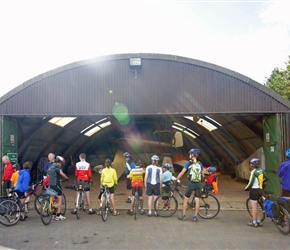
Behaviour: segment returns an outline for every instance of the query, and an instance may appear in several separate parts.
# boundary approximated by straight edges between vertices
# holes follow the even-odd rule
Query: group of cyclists
[[[159,158],[156,154],[151,157],[151,163],[144,171],[139,160],[133,161],[129,153],[125,152],[123,155],[126,162],[126,171],[127,177],[126,181],[127,185],[127,190],[129,191],[127,203],[133,203],[134,196],[136,191],[136,184],[140,187],[144,185],[148,199],[148,216],[157,216],[156,211],[152,212],[152,204],[161,193],[170,193],[170,184],[171,180],[179,182],[181,177],[187,172],[188,176],[188,184],[183,204],[183,211],[179,219],[182,221],[186,220],[186,213],[188,200],[193,192],[195,192],[195,201],[196,205],[195,209],[195,213],[193,217],[193,221],[196,222],[199,209],[199,198],[201,194],[202,184],[202,180],[204,177],[204,169],[203,164],[199,161],[197,159],[200,153],[199,149],[194,148],[189,151],[189,159],[184,166],[183,169],[176,178],[172,174],[171,170],[172,166],[170,163],[164,163],[160,167]],[[206,179],[206,183],[204,190],[208,190],[212,189],[212,183],[216,174],[216,168],[212,166],[207,169],[210,176]],[[196,180],[189,178],[190,170],[196,162],[197,164],[198,172],[200,175]],[[141,214],[145,214],[143,207],[143,188],[138,188],[139,196],[141,200]],[[133,206],[128,212],[128,214],[133,214]]]
[[[145,214],[143,202],[143,187],[145,188],[148,199],[148,217],[157,216],[156,211],[152,211],[152,204],[161,193],[170,193],[170,185],[171,181],[179,181],[187,171],[188,183],[184,198],[182,214],[177,218],[182,221],[186,220],[186,214],[188,201],[192,193],[195,192],[195,211],[192,219],[195,223],[198,219],[197,217],[199,210],[199,199],[201,194],[201,190],[207,191],[212,189],[212,183],[216,177],[216,168],[212,166],[207,168],[208,176],[204,187],[201,186],[205,171],[202,163],[197,159],[200,153],[200,149],[194,148],[189,151],[189,159],[185,164],[181,172],[175,178],[172,174],[171,170],[173,166],[169,163],[160,164],[158,155],[151,156],[151,164],[144,168],[141,159],[133,160],[127,151],[123,155],[125,160],[126,186],[128,193],[127,203],[131,203],[132,207],[128,210],[128,214],[132,215],[135,192],[137,191],[141,202],[141,208],[140,213]],[[7,195],[14,188],[24,203],[30,180],[30,176],[29,172],[33,164],[29,162],[23,163],[23,169],[19,171],[19,165],[13,165],[7,156],[3,156],[2,160],[4,164],[4,174],[2,178],[2,184],[6,189]],[[250,201],[252,206],[252,220],[246,224],[255,227],[261,227],[262,223],[258,212],[257,201],[263,193],[264,184],[269,178],[265,171],[260,168],[260,159],[252,158],[249,163],[253,169],[248,183],[244,190],[249,192]],[[62,170],[66,160],[61,156],[54,157],[54,154],[50,153],[49,167],[45,170],[47,171],[44,182],[58,194],[58,205],[52,219],[59,220],[67,219],[61,214],[62,198],[62,189],[60,183],[60,178],[69,179],[67,175]],[[115,216],[120,214],[116,209],[114,198],[115,187],[118,183],[116,171],[112,166],[112,159],[105,159],[105,166],[101,172],[101,186],[105,185],[109,188],[111,202]],[[287,158],[276,171],[281,179],[282,191],[282,196],[289,199],[290,193],[290,148],[285,151]],[[79,156],[80,161],[75,165],[75,174],[77,181],[92,182],[92,170],[90,165],[86,160],[86,154],[82,153]],[[97,214],[92,208],[90,196],[90,184],[84,189],[89,209],[89,214]],[[191,176],[195,167],[200,168],[198,172],[200,176],[196,174],[195,179]],[[103,191],[101,187],[99,196],[99,200]],[[75,214],[77,208],[73,208],[72,213]],[[17,173],[17,177],[11,178],[14,173]]]

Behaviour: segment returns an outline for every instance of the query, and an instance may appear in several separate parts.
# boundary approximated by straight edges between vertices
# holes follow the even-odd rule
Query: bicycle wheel
[[[82,195],[81,206],[83,211],[85,212],[86,211],[85,198],[85,194],[83,191]]]
[[[66,197],[64,193],[62,193],[62,203],[61,214],[64,216],[66,212],[66,208],[67,204],[66,201]]]
[[[34,201],[34,206],[35,210],[39,215],[40,213],[41,202],[45,196],[44,194],[38,194],[40,195],[36,195]]]
[[[19,221],[21,214],[21,209],[19,205],[13,201],[11,200],[5,200],[0,203],[0,223],[6,226],[11,226],[15,224]]]
[[[78,220],[80,217],[81,208],[82,204],[82,193],[81,195],[78,191],[77,197],[76,210],[76,216]]]
[[[275,226],[282,234],[287,235],[290,233],[290,216],[288,212],[284,207],[280,206],[280,214],[278,218],[273,218],[272,221]]]
[[[50,197],[48,196],[44,198],[43,198],[41,202],[40,211],[41,221],[42,221],[44,225],[48,225],[51,222],[52,218],[52,213],[50,209],[51,206],[50,201]]]
[[[107,202],[108,202],[105,196],[106,195],[102,195],[101,200],[102,198],[102,203],[101,212],[102,220],[105,222],[107,219],[108,211],[108,207]]]
[[[137,196],[135,196],[133,208],[134,218],[135,221],[137,217],[137,213],[139,206],[139,197]]]
[[[266,216],[265,213],[265,211],[263,209],[263,204],[262,206],[258,200],[257,207],[258,205],[258,211],[260,215],[261,221],[264,221]],[[246,205],[247,209],[248,212],[252,219],[252,208],[250,200],[250,199],[249,197],[246,201]]]
[[[178,208],[178,202],[175,196],[167,196],[162,195],[158,196],[154,203],[154,209],[160,217],[168,217],[173,216],[176,212]]]
[[[209,193],[207,198],[200,198],[200,206],[198,214],[201,217],[205,219],[209,219],[213,218],[219,213],[220,209],[220,204],[218,200],[214,195],[210,194]]]

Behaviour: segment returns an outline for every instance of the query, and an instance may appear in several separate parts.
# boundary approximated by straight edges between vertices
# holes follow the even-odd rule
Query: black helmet
[[[136,162],[135,162],[137,166],[141,166],[142,165],[142,161],[139,159],[137,159]]]
[[[256,158],[252,158],[249,163],[255,167],[257,168],[260,164],[260,159]]]
[[[56,156],[55,161],[53,162],[58,163],[66,164],[65,163],[65,159],[61,156]]]
[[[106,162],[109,166],[110,165],[112,164],[112,160],[108,158],[108,159],[105,160],[105,164]]]

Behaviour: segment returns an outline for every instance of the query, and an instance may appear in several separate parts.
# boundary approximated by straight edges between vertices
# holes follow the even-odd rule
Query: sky
[[[0,0],[0,97],[26,81],[43,73],[74,62],[106,55],[129,53],[153,53],[174,55],[191,58],[218,65],[237,72],[263,84],[274,68],[285,69],[290,53],[290,0],[278,1],[142,1],[64,1],[26,1]]]

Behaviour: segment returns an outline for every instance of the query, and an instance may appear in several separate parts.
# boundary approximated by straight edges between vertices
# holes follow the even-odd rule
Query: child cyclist
[[[164,163],[162,167],[163,174],[162,175],[162,191],[163,195],[162,199],[164,200],[164,205],[163,209],[170,209],[170,205],[168,204],[167,208],[166,206],[166,202],[170,193],[171,189],[170,184],[172,180],[176,180],[177,179],[173,176],[171,171],[170,170],[172,167],[172,165],[168,163]]]
[[[216,167],[212,166],[211,166],[207,168],[207,171],[209,174],[205,180],[205,186],[203,188],[204,193],[208,194],[209,191],[213,190],[213,185],[211,184],[215,181],[216,181],[217,176],[216,173]]]
[[[137,159],[135,165],[136,163],[136,167],[130,170],[129,177],[131,179],[132,195],[132,207],[129,211],[129,215],[133,215],[133,210],[135,195],[136,190],[136,186],[138,186],[138,194],[139,196],[141,209],[140,214],[145,214],[145,212],[143,208],[143,185],[144,179],[145,169],[142,168],[142,164],[141,160]]]

